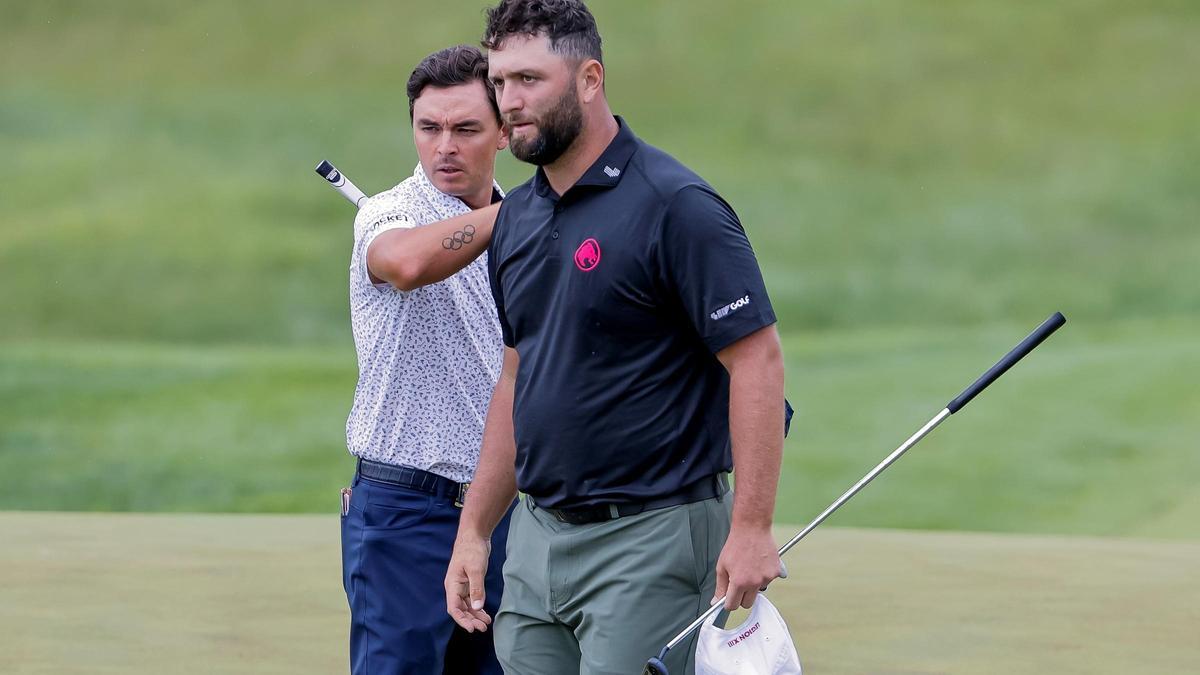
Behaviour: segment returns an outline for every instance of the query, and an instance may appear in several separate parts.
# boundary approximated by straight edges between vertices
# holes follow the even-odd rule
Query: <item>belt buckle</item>
[[[464,508],[467,493],[471,483],[459,483],[458,491],[453,503],[456,508]]]
[[[584,509],[580,511],[573,511],[561,509],[550,510],[556,519],[565,524],[582,525],[611,520],[621,517],[612,504],[607,507],[601,506]]]

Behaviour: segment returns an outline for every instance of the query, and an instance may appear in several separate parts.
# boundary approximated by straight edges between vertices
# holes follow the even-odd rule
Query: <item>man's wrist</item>
[[[490,542],[491,536],[491,531],[480,525],[461,520],[459,526],[455,541],[460,541],[464,543],[473,544],[481,542]]]
[[[770,532],[773,520],[771,516],[738,514],[735,509],[731,522],[731,529],[735,529],[739,531],[754,532]]]

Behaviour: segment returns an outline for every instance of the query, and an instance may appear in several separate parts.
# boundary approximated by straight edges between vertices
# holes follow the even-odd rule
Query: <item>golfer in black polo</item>
[[[778,576],[781,566],[770,531],[784,435],[783,364],[774,316],[753,251],[735,214],[707,183],[670,156],[638,139],[626,122],[612,114],[605,98],[599,34],[589,10],[576,0],[505,0],[488,14],[489,72],[516,157],[539,166],[533,179],[510,192],[500,211],[489,250],[489,271],[505,344],[503,369],[489,408],[479,464],[463,514],[446,581],[448,612],[467,630],[485,630],[492,620],[483,610],[489,536],[518,490],[528,495],[512,519],[504,571],[505,591],[495,621],[496,652],[507,673],[633,673],[715,597],[727,596],[726,607],[751,606],[757,590]],[[671,672],[692,672],[693,648],[669,652]],[[724,476],[733,468],[737,477],[737,494],[728,493]]]

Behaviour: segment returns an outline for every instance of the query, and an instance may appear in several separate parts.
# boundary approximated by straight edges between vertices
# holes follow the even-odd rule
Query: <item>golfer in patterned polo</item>
[[[367,201],[356,218],[350,272],[351,313],[360,374],[347,426],[348,449],[359,460],[351,488],[343,491],[342,543],[344,584],[351,612],[350,653],[352,674],[500,673],[489,632],[468,634],[446,615],[442,588],[467,486],[475,470],[489,400],[501,368],[502,340],[487,274],[486,252],[501,195],[493,179],[495,154],[507,145],[483,56],[477,48],[461,46],[431,54],[415,68],[407,86],[414,139],[420,162],[410,178]],[[507,519],[497,531],[486,584],[493,614],[500,597]]]

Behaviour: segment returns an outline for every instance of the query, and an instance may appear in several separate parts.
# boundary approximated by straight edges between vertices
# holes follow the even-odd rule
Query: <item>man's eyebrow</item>
[[[434,120],[427,118],[422,117],[417,119],[417,124],[421,126],[431,125],[436,126],[440,126],[440,123]]]
[[[519,78],[527,76],[534,77],[542,77],[543,73],[540,71],[532,69],[523,69],[519,70],[507,71],[498,73],[490,78],[493,81],[512,78]]]
[[[472,118],[458,122],[453,125],[456,128],[461,128],[475,126],[483,126],[480,120]]]

